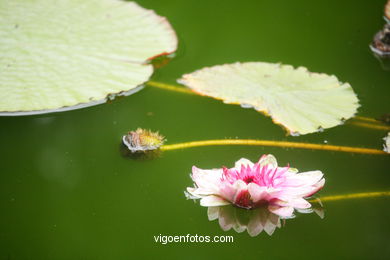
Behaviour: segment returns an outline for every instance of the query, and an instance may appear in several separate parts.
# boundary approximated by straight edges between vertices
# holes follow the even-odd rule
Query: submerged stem
[[[361,127],[373,129],[378,130],[390,131],[390,127],[388,126],[376,124],[367,123],[355,121],[353,121],[349,124]]]
[[[319,198],[321,202],[329,201],[333,201],[349,199],[369,198],[377,197],[381,197],[390,196],[390,191],[381,191],[379,192],[372,192],[356,193],[341,195],[324,196]],[[312,199],[308,201],[311,202],[318,202],[317,199]]]
[[[354,119],[362,121],[364,121],[378,124],[382,124],[381,122],[373,118],[361,116],[355,116]]]
[[[177,86],[164,83],[153,81],[149,81],[145,83],[147,84],[147,85],[161,89],[177,92],[182,93],[194,95],[196,94],[190,90],[186,88],[179,87]]]
[[[353,147],[343,146],[339,146],[324,144],[302,143],[297,142],[277,141],[263,140],[241,139],[221,139],[219,140],[212,140],[196,141],[164,145],[159,148],[162,150],[169,150],[184,149],[188,148],[205,146],[226,145],[238,145],[261,146],[271,146],[275,147],[296,148],[308,149],[323,150],[331,151],[346,152],[366,154],[389,154],[381,150],[366,148]]]
[[[355,116],[354,119],[366,122],[370,122],[370,125],[369,123],[357,122],[347,122],[349,123],[357,126],[362,127],[379,130],[383,130],[390,131],[390,127],[386,126],[385,126],[379,121],[373,118],[360,116]],[[154,81],[149,81],[145,83],[152,87],[154,87],[165,90],[177,92],[187,94],[194,95],[198,95],[189,89],[178,86]]]

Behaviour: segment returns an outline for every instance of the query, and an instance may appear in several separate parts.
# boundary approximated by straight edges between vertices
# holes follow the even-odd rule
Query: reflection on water
[[[225,231],[227,231],[233,228],[236,232],[240,233],[247,230],[248,234],[253,237],[258,235],[264,230],[268,235],[272,235],[276,228],[281,228],[281,222],[279,216],[268,211],[266,207],[257,208],[252,210],[247,210],[229,205],[225,206],[209,207],[208,210],[208,217],[210,221],[217,219],[221,228]]]
[[[121,142],[119,146],[119,150],[122,157],[126,159],[137,160],[142,161],[146,161],[155,159],[160,157],[161,155],[161,151],[158,149],[154,150],[144,151],[133,152],[130,150],[129,150],[127,146]]]
[[[252,237],[259,235],[263,231],[271,236],[277,228],[282,228],[282,221],[284,226],[286,219],[279,216],[269,211],[266,206],[250,210],[235,207],[231,205],[226,206],[222,206],[208,207],[208,219],[211,221],[218,219],[219,224],[223,231],[227,231],[231,229],[235,230],[236,232],[241,233],[247,230],[248,234]],[[302,212],[300,213],[310,213],[314,211],[320,218],[324,218],[324,212],[322,208],[313,208],[313,210]]]
[[[377,55],[375,52],[374,54],[375,58],[379,61],[381,68],[386,71],[390,71],[390,53],[389,56],[383,56]]]

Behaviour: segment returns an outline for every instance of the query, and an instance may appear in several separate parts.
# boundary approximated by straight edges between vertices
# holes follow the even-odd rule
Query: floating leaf
[[[256,110],[270,115],[275,123],[281,124],[293,135],[310,133],[338,125],[355,114],[359,105],[357,97],[348,83],[340,83],[336,77],[318,73],[312,73],[303,67],[294,69],[292,66],[259,62],[247,62],[221,65],[205,68],[192,73],[184,75],[178,81],[200,94],[220,99],[229,104],[239,104],[244,107],[252,107]]]
[[[66,110],[102,102],[110,95],[133,90],[138,86],[148,80],[153,71],[152,64],[145,64],[152,58],[174,52],[177,46],[177,37],[166,19],[157,15],[152,11],[144,9],[135,3],[118,0],[13,0],[0,2],[0,111],[2,115],[10,115],[44,113],[59,109]]]

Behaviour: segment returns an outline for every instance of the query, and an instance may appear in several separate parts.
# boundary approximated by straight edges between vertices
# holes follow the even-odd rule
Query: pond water
[[[327,183],[318,196],[389,190],[390,157],[386,155],[368,155],[282,148],[237,146],[213,146],[161,152],[160,157],[152,160],[133,160],[122,156],[120,152],[121,137],[128,131],[141,127],[160,131],[170,143],[210,139],[243,138],[321,143],[381,149],[386,131],[363,128],[347,123],[323,132],[296,137],[289,136],[268,118],[251,109],[245,109],[209,98],[172,92],[147,86],[139,92],[106,104],[73,111],[43,115],[0,118],[1,167],[0,184],[0,259],[216,259],[331,259],[389,259],[390,210],[388,197],[370,198],[324,202],[324,220],[314,214],[301,215],[288,221],[270,237],[264,232],[253,238],[245,232],[223,231],[216,220],[209,221],[206,208],[185,198],[183,191],[192,184],[189,174],[193,165],[203,168],[232,167],[235,161],[243,157],[255,161],[264,153],[273,153],[281,165],[289,164],[303,171],[318,169],[324,172]],[[263,61],[305,66],[311,71],[337,75],[340,80],[351,84],[361,102],[358,115],[375,118],[390,111],[390,72],[383,69],[367,47],[373,36],[384,24],[382,14],[385,1],[256,1],[208,1],[204,0],[168,1],[139,0],[139,4],[167,17],[177,32],[180,44],[176,57],[169,64],[155,71],[152,80],[172,84],[183,74],[208,66],[239,61]],[[234,243],[155,243],[154,236],[172,235],[233,236]]]

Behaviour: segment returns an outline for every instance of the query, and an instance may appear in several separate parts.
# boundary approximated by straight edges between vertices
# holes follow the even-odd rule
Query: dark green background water
[[[158,130],[167,137],[169,143],[220,138],[246,138],[299,141],[366,147],[381,149],[386,132],[361,128],[347,124],[318,133],[297,137],[287,137],[282,129],[272,123],[270,119],[252,110],[224,104],[213,99],[176,93],[148,87],[138,93],[111,103],[70,112],[24,117],[0,117],[1,169],[0,174],[0,259],[209,259],[390,259],[390,220],[389,198],[364,199],[325,203],[325,220],[313,214],[300,216],[287,222],[270,237],[265,232],[252,239],[247,233],[223,232],[216,221],[207,221],[207,209],[185,199],[183,192],[186,187],[192,185],[189,174],[193,164],[203,169],[231,165],[242,156],[256,161],[263,153],[273,153],[282,165],[289,163],[303,171],[319,169],[324,172],[327,183],[320,195],[328,195],[383,190],[389,190],[389,155],[366,155],[293,149],[250,147],[207,147],[164,152],[158,160],[138,161],[123,158],[119,151],[121,136],[128,131],[140,127]],[[242,1],[188,0],[184,1],[140,0],[139,4],[169,18],[178,35],[180,43],[176,58],[166,66],[156,71],[152,80],[173,84],[182,74],[207,66],[238,61],[264,61],[306,66],[311,71],[337,75],[340,80],[349,82],[361,100],[359,115],[374,117],[390,111],[390,71],[384,71],[367,47],[374,34],[383,26],[382,12],[385,1]],[[180,243],[164,245],[154,242],[153,236],[161,235],[233,235],[234,243]]]

